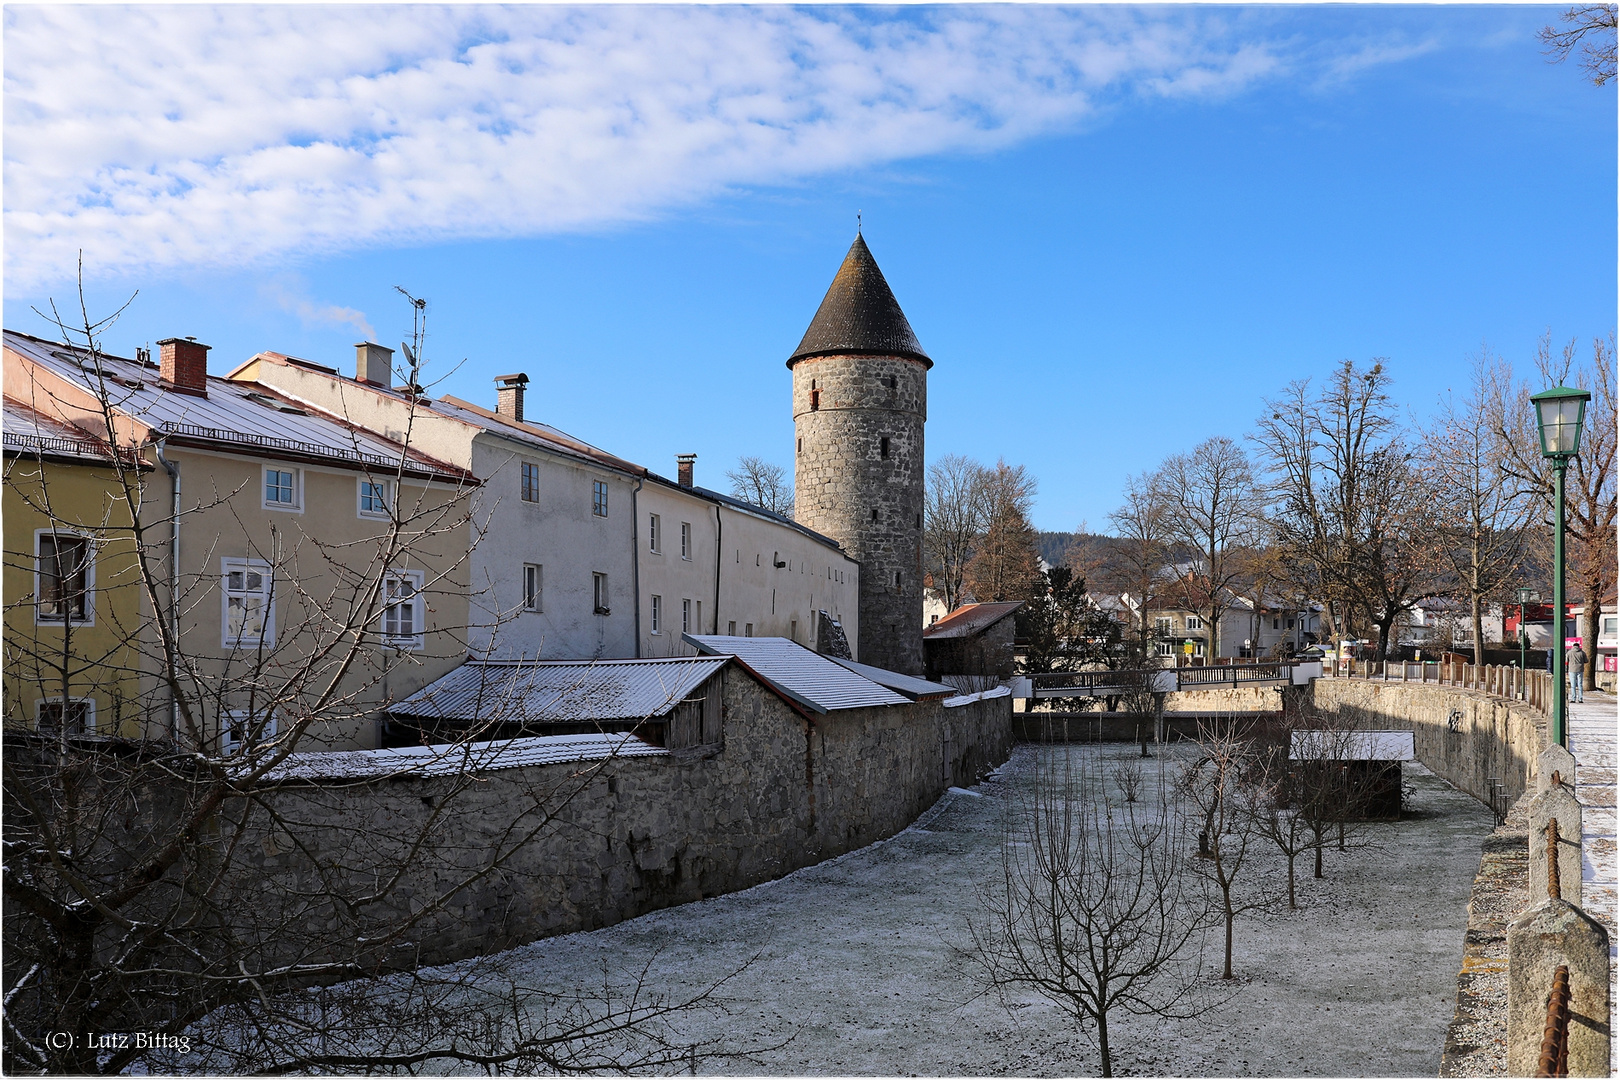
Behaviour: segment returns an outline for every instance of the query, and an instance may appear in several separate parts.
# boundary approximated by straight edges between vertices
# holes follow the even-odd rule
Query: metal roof
[[[727,494],[698,486],[688,487],[649,471],[646,476],[650,480],[692,495],[765,520],[790,528],[819,543],[835,550],[851,561],[856,561],[846,553],[836,540],[810,529],[787,516]]]
[[[1367,761],[1406,761],[1415,759],[1413,732],[1406,731],[1338,731],[1309,730],[1293,732],[1291,736],[1290,757],[1299,760]]]
[[[106,441],[97,439],[84,430],[45,415],[23,403],[5,397],[3,405],[3,429],[4,449],[7,453],[62,458],[91,462],[104,463],[112,459],[112,448]]]
[[[899,356],[917,360],[930,368],[933,363],[921,346],[862,236],[858,234],[797,349],[787,362],[790,369],[797,360],[820,355],[866,355]]]
[[[106,354],[100,356],[100,377],[82,350],[5,330],[4,345],[67,382],[96,395],[104,386],[115,409],[174,442],[226,449],[242,449],[258,455],[313,457],[396,469],[402,461],[408,473],[466,479],[470,474],[305,403],[296,401],[265,385],[208,376],[206,397],[176,391],[161,381],[157,366]],[[25,404],[49,414],[51,401],[35,400]],[[13,394],[29,389],[13,386]],[[42,386],[33,392],[49,394]]]
[[[982,632],[1023,606],[1021,602],[974,603],[962,606],[922,631],[925,638],[955,638],[972,636]]]
[[[534,736],[494,741],[340,752],[309,752],[292,754],[264,777],[269,781],[344,779],[417,778],[458,775],[503,769],[620,757],[664,756],[669,751],[648,745],[630,733]]]
[[[432,403],[435,410],[491,432],[636,476],[643,476],[648,471],[643,467],[616,456],[550,425],[531,420],[518,421],[459,398],[447,395]]]
[[[842,709],[911,704],[909,699],[786,638],[682,634],[683,639],[706,654],[735,656],[752,672],[784,696],[818,713]]]
[[[955,696],[958,692],[955,687],[837,657],[828,656],[833,662],[871,681],[895,691],[912,700],[927,698]]]
[[[392,716],[467,722],[555,723],[601,721],[606,722],[633,721],[663,716],[727,663],[729,658],[692,657],[642,660],[569,661],[469,661],[390,708]]]

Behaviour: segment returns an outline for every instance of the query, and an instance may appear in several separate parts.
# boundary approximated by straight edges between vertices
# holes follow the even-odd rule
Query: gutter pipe
[[[179,706],[176,688],[175,651],[178,647],[177,630],[177,600],[180,565],[180,542],[179,523],[182,501],[182,482],[178,465],[169,461],[164,454],[164,440],[158,439],[154,445],[157,459],[171,478],[172,499],[171,508],[171,549],[170,586],[168,618],[170,644],[165,659],[169,684],[170,700],[169,732],[171,739],[178,739]]]
[[[723,525],[722,506],[716,501],[717,541],[715,590],[712,634],[718,635],[720,607],[721,581],[723,549]]]
[[[641,635],[641,619],[639,579],[639,522],[638,495],[644,483],[644,478],[638,478],[632,493],[632,584],[633,592],[635,655],[637,659],[642,658]]]

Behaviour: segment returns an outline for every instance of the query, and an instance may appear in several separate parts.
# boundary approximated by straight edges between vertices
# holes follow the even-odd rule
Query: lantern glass
[[[1584,416],[1584,406],[1591,396],[1586,391],[1558,387],[1534,396],[1532,400],[1536,407],[1542,454],[1547,457],[1567,457],[1578,452]]]

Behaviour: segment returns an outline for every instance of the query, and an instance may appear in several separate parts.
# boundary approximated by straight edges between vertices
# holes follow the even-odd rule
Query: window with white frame
[[[745,623],[744,637],[754,637],[754,627],[752,623]]]
[[[1201,629],[1202,625],[1200,618],[1195,615],[1190,615],[1186,617],[1186,629],[1190,631]]]
[[[384,582],[382,633],[387,645],[395,649],[412,650],[424,648],[425,610],[422,594],[424,575],[421,570],[390,571]]]
[[[689,561],[692,557],[691,545],[692,525],[687,522],[682,522],[680,530],[680,554],[682,559]]]
[[[265,466],[264,471],[264,504],[267,508],[278,509],[297,509],[301,508],[300,471],[296,469]]]
[[[651,597],[651,633],[656,635],[661,633],[662,613],[662,597],[654,593]]]
[[[248,748],[262,745],[273,739],[277,731],[277,719],[274,711],[255,713],[249,710],[226,710],[222,716],[221,731],[222,752],[229,754]]]
[[[1155,619],[1155,633],[1162,635],[1166,635],[1172,632],[1172,619],[1168,617],[1160,617]]]
[[[36,621],[88,624],[93,623],[93,541],[87,537],[45,530],[36,533],[36,565],[35,598]]]
[[[657,514],[649,514],[649,550],[654,553],[661,553],[661,516]]]
[[[1156,652],[1158,656],[1165,657],[1172,656],[1175,651],[1175,647],[1173,643],[1169,641],[1159,641],[1156,645]]]
[[[261,560],[222,558],[222,644],[228,647],[266,645],[273,644],[274,634],[272,591],[272,574],[269,564]]]
[[[692,601],[688,598],[683,598],[681,604],[682,633],[690,633],[692,630]]]
[[[520,468],[521,485],[520,494],[522,501],[529,502],[539,502],[539,467],[537,463],[529,462],[522,462]]]
[[[593,481],[593,496],[592,511],[595,516],[604,517],[608,516],[608,486],[606,482],[600,481]]]
[[[608,581],[606,573],[593,573],[593,599],[594,613],[600,615],[610,615]]]
[[[42,732],[56,733],[63,732],[70,735],[91,734],[95,731],[93,698],[55,697],[36,701],[37,728]]]
[[[369,480],[363,477],[359,481],[359,515],[367,517],[387,518],[390,512],[389,493],[389,483],[384,480]]]
[[[523,568],[523,602],[525,610],[538,612],[543,610],[543,567],[539,564],[525,564]]]

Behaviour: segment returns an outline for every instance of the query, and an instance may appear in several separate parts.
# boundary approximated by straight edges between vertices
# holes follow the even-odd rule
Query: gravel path
[[[1099,1063],[1089,1038],[1036,996],[1003,1004],[979,980],[963,953],[977,883],[997,865],[1003,808],[1040,753],[1120,758],[1136,753],[1133,746],[1018,749],[1010,763],[974,792],[951,792],[909,829],[889,840],[750,890],[644,916],[609,929],[545,940],[507,954],[529,977],[562,986],[600,980],[603,963],[630,972],[652,957],[653,980],[670,988],[695,987],[759,958],[724,987],[729,1014],[687,1021],[689,1037],[723,1037],[735,1047],[767,1045],[795,1035],[786,1047],[727,1065],[727,1071],[770,1074],[1095,1075]],[[1179,1022],[1127,1017],[1115,1025],[1116,1072],[1141,1075],[1434,1076],[1454,1002],[1469,891],[1492,818],[1480,804],[1417,766],[1407,765],[1412,811],[1402,822],[1368,826],[1372,849],[1328,854],[1325,881],[1313,881],[1302,857],[1301,910],[1246,917],[1237,924],[1235,983],[1210,980],[1211,991],[1228,999],[1196,1020]],[[1280,883],[1280,856],[1266,872],[1266,881]]]

